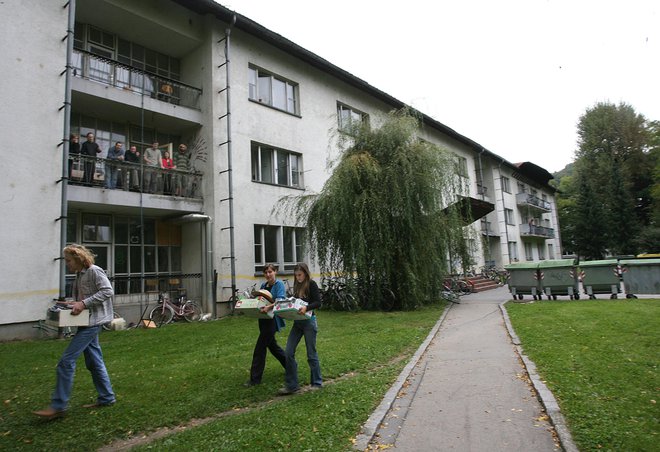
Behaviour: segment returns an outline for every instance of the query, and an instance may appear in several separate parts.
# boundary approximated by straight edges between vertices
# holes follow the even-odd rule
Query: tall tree
[[[446,208],[454,203],[462,192],[464,180],[457,175],[454,155],[418,138],[419,121],[405,111],[391,114],[379,129],[355,128],[349,136],[348,145],[319,195],[298,200],[298,211],[307,215],[307,228],[313,251],[317,254],[322,270],[339,272],[354,279],[359,294],[368,294],[360,299],[362,309],[379,309],[383,306],[382,289],[389,288],[396,294],[399,308],[413,308],[435,297],[442,284],[442,275],[446,273],[449,255],[466,259],[464,224],[458,208]]]
[[[602,255],[606,250],[616,254],[637,252],[639,243],[635,239],[639,231],[649,224],[651,216],[651,202],[650,187],[653,181],[652,161],[649,155],[651,136],[648,122],[629,105],[622,103],[618,105],[606,102],[597,104],[585,112],[578,124],[578,149],[576,153],[576,177],[578,181],[579,192],[573,195],[579,207],[574,212],[576,248],[582,252],[588,252],[590,257]],[[588,222],[593,224],[592,231],[597,233],[588,234]],[[595,218],[593,208],[600,211]]]

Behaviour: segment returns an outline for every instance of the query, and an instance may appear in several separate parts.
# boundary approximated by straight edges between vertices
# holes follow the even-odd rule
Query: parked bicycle
[[[166,293],[160,293],[157,306],[150,312],[149,318],[158,326],[172,322],[175,318],[178,319],[182,318],[189,322],[199,321],[202,314],[202,310],[194,301],[186,300],[185,296],[181,296],[173,302]]]
[[[470,281],[457,275],[451,275],[446,278],[443,282],[444,286],[455,292],[460,292],[461,294],[465,294],[472,293],[473,291],[474,284]]]
[[[457,304],[460,303],[460,297],[463,293],[451,287],[451,282],[450,284],[446,279],[443,283],[443,288],[440,294],[441,298],[446,301]]]
[[[397,298],[393,290],[386,284],[382,284],[378,288],[373,280],[367,281],[357,278],[354,282],[361,307],[368,309],[379,309],[386,312],[393,310],[397,305]]]
[[[345,311],[355,311],[360,307],[354,295],[349,292],[345,278],[341,277],[324,277],[322,280],[322,286],[321,288],[323,305],[332,310]]]

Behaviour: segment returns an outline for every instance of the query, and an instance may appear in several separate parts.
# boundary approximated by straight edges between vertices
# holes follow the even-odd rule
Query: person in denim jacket
[[[97,402],[82,406],[86,408],[95,408],[113,405],[116,400],[105,365],[98,337],[103,325],[113,320],[112,299],[114,292],[104,270],[94,264],[94,255],[84,246],[73,244],[64,248],[63,253],[66,264],[70,272],[76,272],[76,278],[73,285],[73,296],[75,301],[71,302],[72,315],[79,315],[85,309],[89,310],[89,324],[85,327],[80,327],[59,360],[56,371],[56,385],[48,408],[33,413],[40,417],[49,420],[65,415],[72,390],[77,358],[84,353],[86,367],[90,371],[94,385],[98,393]]]

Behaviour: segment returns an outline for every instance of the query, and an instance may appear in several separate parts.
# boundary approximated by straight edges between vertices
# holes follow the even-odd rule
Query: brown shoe
[[[66,413],[65,410],[57,410],[51,407],[38,411],[33,411],[33,415],[34,414],[45,420],[52,420],[58,418],[64,417]]]
[[[101,404],[97,402],[97,403],[86,404],[82,405],[83,408],[87,408],[89,409],[96,408],[100,408],[109,407],[113,405],[114,405],[115,402]]]

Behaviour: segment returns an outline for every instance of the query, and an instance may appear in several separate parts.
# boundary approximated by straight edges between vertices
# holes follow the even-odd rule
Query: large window
[[[263,266],[267,263],[272,263],[278,265],[280,271],[292,271],[296,263],[304,260],[305,250],[304,246],[305,240],[305,231],[303,228],[261,225],[254,225],[254,253],[255,273],[261,273]]]
[[[510,183],[510,179],[506,177],[503,176],[501,179],[502,190],[507,193],[511,193]]]
[[[455,155],[456,161],[456,170],[458,175],[462,177],[468,177],[468,173],[467,158],[461,156]]]
[[[505,208],[504,210],[505,220],[507,225],[515,225],[515,220],[514,213],[512,209]]]
[[[250,99],[293,114],[298,114],[298,84],[285,79],[258,68],[252,67],[248,67],[249,100]]]
[[[548,258],[550,259],[554,259],[554,249],[553,244],[548,244]]]
[[[509,257],[511,262],[516,262],[518,261],[518,257],[517,242],[513,241],[509,242],[508,243],[508,247]]]
[[[349,132],[357,127],[368,124],[369,119],[368,115],[344,104],[338,102],[337,106],[338,126],[340,131]]]
[[[251,148],[252,172],[252,181],[261,182],[292,187],[303,188],[302,173],[302,155],[288,151],[267,146],[256,143],[252,143]]]
[[[531,243],[525,243],[524,247],[525,249],[525,256],[527,261],[533,261],[533,248]]]

